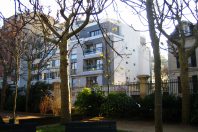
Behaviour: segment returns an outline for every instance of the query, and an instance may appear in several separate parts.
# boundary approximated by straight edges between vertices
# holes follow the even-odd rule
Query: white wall
[[[123,42],[125,46],[127,49],[125,47],[125,52],[124,61],[129,63],[127,65],[125,62],[125,75],[130,78],[129,79],[130,82],[134,82],[138,81],[137,76],[138,75],[150,75],[150,51],[145,45],[141,45],[140,40],[140,33],[135,31],[127,25],[123,24],[120,24],[121,28],[120,29],[120,34],[123,35],[124,35],[124,40]]]

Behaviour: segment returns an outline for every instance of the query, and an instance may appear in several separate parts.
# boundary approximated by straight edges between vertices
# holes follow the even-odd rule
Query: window
[[[97,65],[97,68],[95,69],[100,70],[103,68],[103,61],[100,59],[99,59],[96,61]]]
[[[96,52],[102,52],[102,43],[98,43],[97,45],[96,43]]]
[[[77,81],[79,81],[75,78],[72,78],[71,82],[71,86],[74,87],[78,86],[77,85]]]
[[[96,36],[102,34],[101,30],[94,30],[96,31],[91,31],[90,34],[91,37]]]
[[[103,61],[99,58],[95,59],[88,59],[84,61],[84,69],[85,71],[98,70],[102,70],[103,66]]]
[[[185,35],[186,36],[190,36],[191,34],[190,25],[186,24],[183,26],[183,31]]]
[[[60,66],[60,60],[56,60],[55,62],[55,66],[58,67]]]
[[[188,66],[191,67],[196,67],[197,66],[196,59],[196,54],[194,51],[193,53],[188,59]],[[177,54],[176,61],[177,68],[180,68],[179,57]]]
[[[60,77],[60,73],[58,72],[56,72],[56,78],[59,78]]]
[[[53,79],[55,79],[55,72],[51,72],[50,74],[50,78]]]
[[[191,56],[191,57],[188,58],[188,61],[189,67],[196,67],[197,66],[196,61],[196,55],[194,51],[192,55]]]
[[[75,63],[71,63],[71,69],[77,69],[77,62],[73,62]]]
[[[77,49],[75,48],[73,49],[72,50],[71,55],[71,59],[74,60],[78,59],[77,58]]]
[[[84,46],[86,46],[85,49],[84,53],[87,54],[93,54],[98,52],[102,52],[102,43],[98,43],[96,44],[88,44]]]
[[[86,80],[86,86],[93,86],[94,84],[98,84],[97,81],[97,76],[90,76],[92,77],[87,77]]]
[[[193,93],[197,93],[198,91],[198,80],[197,75],[193,75],[192,78],[193,89]]]
[[[73,62],[72,64],[71,62],[71,74],[76,74],[77,64],[77,62]]]
[[[48,79],[47,78],[47,73],[43,73],[45,74],[42,76],[44,76],[44,80]]]
[[[52,60],[51,63],[52,63],[52,67],[55,67],[55,64],[56,60]]]
[[[87,46],[86,44],[86,49],[85,54],[90,54],[94,52],[94,48],[93,44],[88,44]]]
[[[47,62],[47,68],[51,68],[52,66],[52,61],[48,61],[50,62]]]

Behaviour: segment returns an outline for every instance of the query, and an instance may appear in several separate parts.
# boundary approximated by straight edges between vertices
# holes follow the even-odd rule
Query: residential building
[[[103,20],[99,26],[96,22],[90,22],[81,32],[77,34],[78,38],[77,40],[75,35],[69,41],[69,65],[70,85],[73,87],[79,87],[92,86],[96,84],[100,86],[108,85],[115,85],[128,84],[132,82],[137,82],[138,80],[137,75],[150,75],[151,73],[150,52],[149,48],[145,44],[145,38],[140,36],[139,32],[135,31],[127,25],[115,20]],[[51,84],[55,82],[60,82],[60,52],[57,46],[51,50],[52,44],[48,49],[47,56],[42,61],[43,54],[38,54],[38,58],[33,60],[32,66],[33,70],[32,71],[32,82],[33,84],[39,81],[43,81],[47,83]],[[27,79],[27,73],[24,73],[20,78],[21,86],[25,86]],[[27,64],[25,60],[21,60],[21,71],[27,69]],[[39,65],[41,61],[46,62],[44,66]],[[31,29],[31,26],[28,25],[28,28]],[[80,21],[77,21],[78,24]]]
[[[42,31],[40,27],[41,27],[41,24],[37,22],[37,19],[33,20],[32,21],[31,15],[34,15],[31,13],[29,14],[23,14],[23,18],[22,19],[22,15],[12,16],[4,20],[4,24],[2,28],[3,29],[2,31],[9,33],[13,36],[14,36],[17,31],[17,26],[20,30],[20,34],[19,32],[18,37],[19,37],[21,42],[23,42],[23,46],[21,43],[18,45],[22,46],[20,48],[20,74],[18,82],[18,86],[22,88],[26,88],[28,75],[28,67],[27,60],[30,60],[32,63],[32,73],[33,79],[32,83],[34,83],[39,80],[46,81],[44,78],[47,78],[47,74],[46,72],[49,68],[50,67],[54,66],[54,62],[52,62],[52,55],[54,59],[56,57],[54,53],[57,48],[57,47],[50,43],[44,42],[44,40],[41,36]],[[30,22],[25,24],[27,25],[23,25],[24,20],[28,21]],[[50,20],[54,19],[51,17],[49,17],[49,21]],[[13,45],[15,44],[14,42]],[[59,75],[59,70],[58,73]]]
[[[69,46],[71,50],[69,60],[70,58],[70,85],[73,87],[83,87],[87,86],[90,87],[96,84],[100,86],[111,85],[120,85],[127,84],[133,82],[137,82],[138,80],[137,75],[150,75],[150,51],[148,47],[146,47],[144,38],[140,36],[140,33],[135,31],[128,26],[118,21],[110,20],[102,20],[99,25],[95,22],[88,24],[78,35],[78,39],[74,36],[71,40]]]
[[[179,58],[177,54],[178,53],[172,52],[172,50],[169,46],[168,61],[168,65],[169,79],[173,80],[172,79],[180,81],[180,69]],[[197,66],[198,58],[198,48],[196,48],[194,53],[188,58],[188,74],[190,82],[190,87],[197,87],[198,73],[198,64]],[[185,24],[183,25],[185,36],[185,47],[186,49],[192,47],[194,45],[195,41],[195,39],[193,35],[193,28],[195,25],[191,23],[187,22],[182,22]],[[177,30],[175,28],[175,30],[172,34],[173,38],[174,36],[178,37],[179,34]],[[181,88],[179,83],[178,85],[180,93],[181,92]]]
[[[151,71],[150,62],[150,51],[148,47],[146,47],[144,38],[140,36],[140,33],[135,31],[126,25],[117,21],[109,20],[103,20],[100,26],[95,22],[91,22],[77,35],[78,39],[74,35],[69,42],[69,63],[70,85],[73,87],[80,87],[91,86],[95,84],[102,86],[110,84],[118,85],[131,83],[132,82],[137,82],[138,80],[137,75],[150,75]],[[32,84],[39,80],[40,81],[44,81],[50,84],[54,82],[60,82],[60,77],[59,68],[60,64],[59,55],[59,48],[52,50],[49,55],[53,55],[49,60],[47,65],[38,77],[35,71],[31,72],[36,76],[33,79]],[[36,65],[36,62],[32,63]]]

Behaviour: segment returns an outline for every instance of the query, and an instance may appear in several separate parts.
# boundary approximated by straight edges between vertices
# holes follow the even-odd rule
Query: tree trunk
[[[31,68],[32,70],[31,66],[32,64],[30,60],[28,60],[28,78],[27,83],[26,96],[26,112],[27,112],[30,110],[28,109],[29,103],[30,90],[31,86],[31,77],[32,79],[31,72]]]
[[[16,43],[16,53],[15,57],[16,61],[16,73],[15,88],[14,100],[13,109],[13,123],[16,123],[16,112],[17,100],[19,83],[18,80],[19,82],[20,67],[20,52],[19,45],[18,41],[14,42]]]
[[[70,103],[70,91],[68,83],[68,59],[67,44],[67,40],[60,42],[59,46],[60,52],[60,77],[61,81],[60,85],[61,93],[61,123],[63,124],[71,120],[71,116]]]
[[[181,85],[182,91],[182,123],[187,124],[189,123],[190,119],[190,89],[189,85],[188,70],[188,57],[186,55],[184,47],[183,50],[180,48],[179,49],[179,54],[180,70]]]
[[[5,101],[6,95],[7,85],[8,87],[7,82],[7,75],[8,77],[6,66],[4,66],[4,70],[3,79],[2,87],[1,96],[1,103],[0,107],[1,111],[3,111],[5,107]]]
[[[161,86],[161,63],[160,54],[159,43],[159,39],[157,35],[157,33],[155,29],[155,25],[154,20],[155,22],[153,15],[153,0],[147,0],[146,3],[146,8],[147,16],[149,27],[149,32],[151,40],[151,44],[153,49],[154,59],[154,64],[155,82],[155,132],[163,132],[162,121],[162,103]]]

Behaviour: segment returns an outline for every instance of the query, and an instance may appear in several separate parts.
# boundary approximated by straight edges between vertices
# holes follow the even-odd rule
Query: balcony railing
[[[84,71],[90,71],[99,70],[103,70],[103,64],[99,64],[95,65],[90,65],[84,66]]]
[[[93,54],[97,53],[101,53],[102,51],[102,47],[98,48],[92,49],[86,49],[84,52],[85,55]]]

